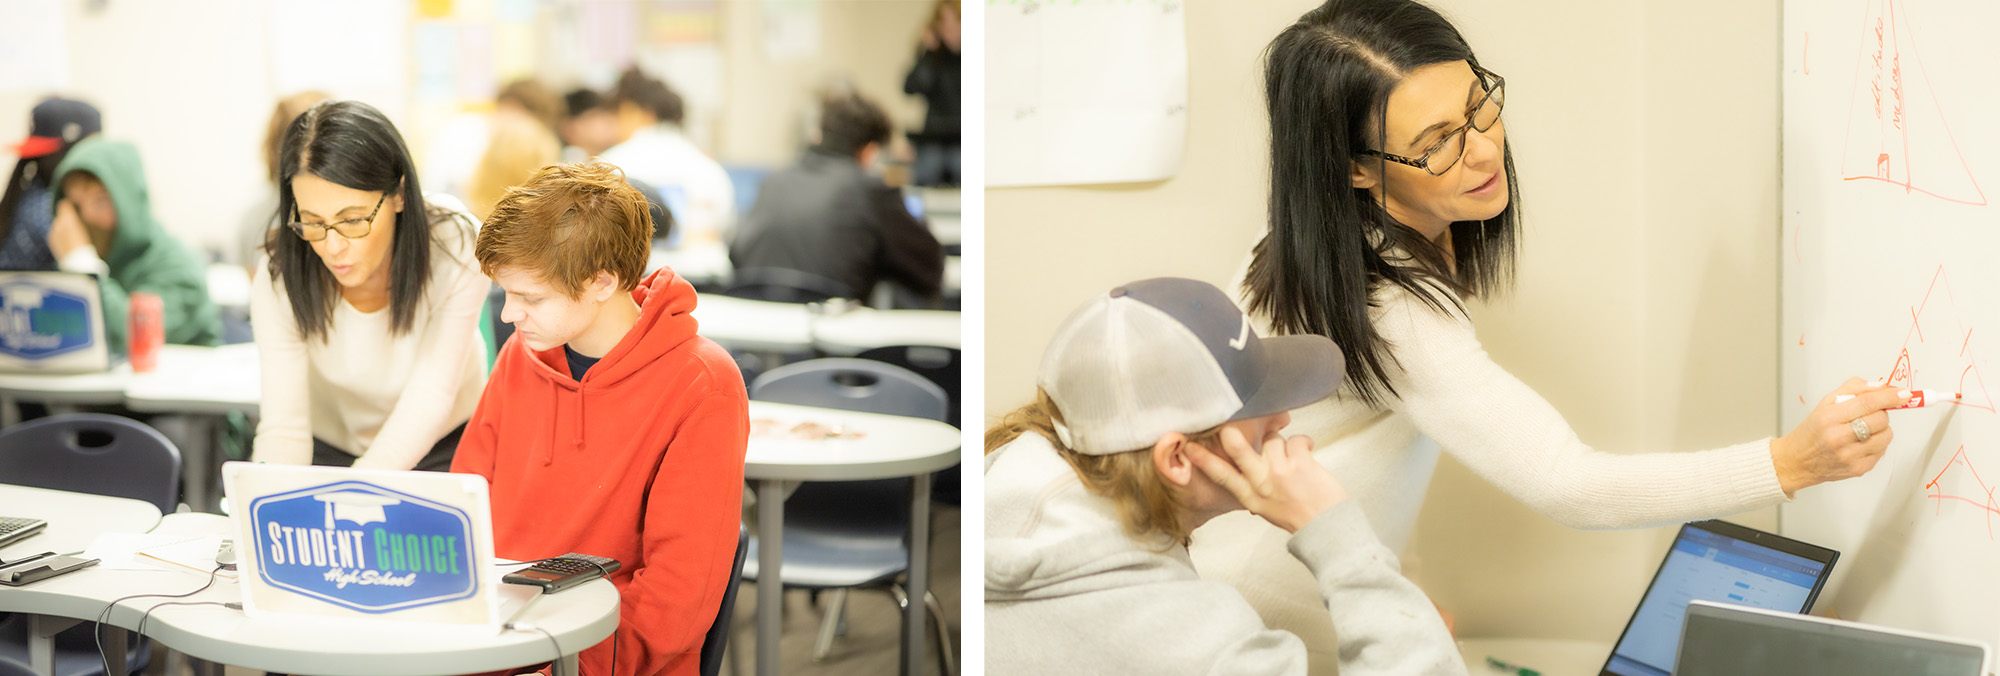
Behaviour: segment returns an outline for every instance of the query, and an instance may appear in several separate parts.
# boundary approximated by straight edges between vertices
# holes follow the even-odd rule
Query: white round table
[[[16,401],[29,401],[45,403],[54,407],[53,413],[67,412],[61,409],[71,406],[119,404],[123,402],[125,387],[131,375],[130,364],[120,363],[108,371],[76,374],[0,373],[0,427],[9,426],[20,422]]]
[[[930,230],[942,246],[950,247],[962,244],[962,233],[961,216],[957,213],[935,213],[926,215]]]
[[[850,356],[879,347],[908,345],[959,348],[961,344],[960,312],[928,310],[883,310],[861,307],[837,314],[816,317],[811,327],[814,346],[828,354],[836,356]]]
[[[239,412],[254,415],[259,411],[261,389],[259,356],[254,342],[213,347],[177,345],[163,345],[156,369],[150,372],[130,374],[123,391],[125,404],[134,411],[165,413],[225,414]]]
[[[237,602],[242,598],[237,582],[220,579],[205,591],[183,599],[149,598],[121,601],[109,616],[109,624],[134,631],[147,611],[159,606],[146,621],[146,635],[194,658],[263,670],[336,676],[453,674],[505,669],[556,659],[556,674],[576,675],[576,653],[610,636],[618,621],[618,593],[611,583],[601,579],[543,599],[518,618],[548,631],[561,647],[561,656],[545,634],[533,630],[496,632],[389,622],[376,623],[279,616],[249,619],[242,611],[218,606],[160,606],[170,602]],[[44,537],[52,539],[29,548],[94,539],[99,533],[122,532],[233,533],[230,519],[208,514],[174,514],[163,519],[146,502],[0,485],[0,514],[34,516],[50,520],[50,533],[21,543],[27,546]],[[206,577],[168,570],[112,570],[91,568],[0,592],[0,610],[32,614],[31,634],[70,623],[66,618],[95,621],[112,601],[136,594],[189,592],[204,585]],[[104,637],[114,672],[122,668],[124,632],[105,632]],[[514,597],[501,611],[510,616],[534,590],[504,584],[501,591]],[[44,516],[60,509],[64,520]],[[48,673],[53,665],[37,666],[37,673]]]
[[[662,267],[670,267],[679,276],[696,285],[718,285],[727,284],[733,276],[733,267],[729,259],[727,246],[719,242],[685,243],[678,249],[654,248],[650,254],[647,269],[649,273]]]
[[[0,484],[0,516],[36,518],[49,522],[49,526],[42,532],[0,549],[0,560],[12,560],[43,552],[65,553],[84,550],[100,533],[144,533],[161,523],[161,512],[152,504],[144,501],[4,484]],[[9,592],[0,591],[0,597]]]
[[[751,436],[745,459],[745,478],[756,483],[759,529],[756,670],[760,676],[778,674],[782,590],[781,554],[786,481],[845,481],[913,477],[908,580],[908,603],[904,610],[901,662],[903,674],[922,674],[927,639],[924,597],[929,581],[928,557],[930,474],[958,463],[961,431],[940,421],[752,401],[748,406],[751,420],[778,420],[785,429],[804,421],[861,433],[861,437],[807,440]]]
[[[812,345],[812,315],[807,305],[751,300],[715,294],[699,294],[692,314],[698,323],[697,333],[725,347],[754,351],[791,352],[809,349]]]

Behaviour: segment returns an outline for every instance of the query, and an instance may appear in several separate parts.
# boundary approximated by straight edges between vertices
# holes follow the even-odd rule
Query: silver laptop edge
[[[1795,613],[1790,613],[1695,599],[1687,606],[1687,618],[1683,623],[1679,654],[1683,655],[1690,649],[1687,640],[1689,627],[1694,624],[1693,618],[1698,615],[1720,618],[1735,614],[1748,614],[1776,620],[1780,623],[1803,623],[1883,635],[1977,648],[1981,655],[1980,674],[1992,675],[1992,651],[1990,645],[1982,641],[1897,628]]]

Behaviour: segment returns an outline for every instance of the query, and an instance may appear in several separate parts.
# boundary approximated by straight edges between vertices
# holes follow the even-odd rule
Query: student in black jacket
[[[895,280],[920,296],[933,297],[940,291],[944,263],[943,248],[927,228],[907,211],[900,193],[864,171],[890,139],[891,125],[881,107],[855,93],[848,91],[822,96],[819,141],[806,152],[795,166],[771,174],[762,184],[756,202],[742,222],[730,253],[739,284],[752,277],[773,278],[772,270],[793,271],[776,275],[790,279],[805,279],[824,287],[829,295],[865,299],[879,280]]]

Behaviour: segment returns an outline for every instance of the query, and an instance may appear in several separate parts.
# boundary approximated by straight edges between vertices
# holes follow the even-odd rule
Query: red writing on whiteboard
[[[1926,374],[1912,356],[1913,349],[1924,358],[1948,363],[1945,377],[1956,376],[1956,385],[1949,390],[1963,394],[1963,399],[1947,403],[1995,412],[1995,404],[1979,370],[1980,360],[1970,342],[1972,330],[1963,325],[1945,266],[1939,265],[1922,301],[1909,309],[1911,322],[1898,356],[1884,380],[1886,384],[1904,389],[1948,389],[1937,380],[1938,374]],[[1938,344],[1927,343],[1924,330],[1927,325]],[[1955,350],[1940,354],[1937,349],[1951,350],[1949,342],[1961,343]]]
[[[1988,203],[1948,126],[1937,89],[1925,74],[1911,22],[1898,0],[1875,0],[1868,5],[1862,33],[1862,53],[1852,95],[1840,169],[1842,181],[1876,181],[1902,187],[1905,194],[1920,194],[1955,203],[1984,207]]]
[[[1994,537],[1992,526],[1993,515],[2000,512],[2000,504],[1996,504],[1994,497],[1995,488],[1984,482],[1966,454],[1964,446],[1960,445],[1953,456],[1925,487],[1930,490],[1928,497],[1934,500],[1937,515],[1942,515],[1945,501],[1952,500],[1970,504],[1984,511],[1990,540]],[[1948,481],[1945,476],[1956,468],[1962,468],[1972,481],[1968,486],[1963,477],[1955,477]],[[1950,491],[1947,486],[1953,487]]]

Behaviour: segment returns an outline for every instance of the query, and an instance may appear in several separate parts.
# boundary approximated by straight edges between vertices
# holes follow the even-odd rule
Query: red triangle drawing
[[[1904,389],[1914,389],[1908,350],[1904,349],[1886,380],[1886,384]]]
[[[1954,455],[1930,482],[1924,486],[1931,491],[1927,497],[1932,498],[1936,505],[1936,514],[1941,515],[1945,500],[1956,500],[1985,509],[1989,539],[1993,539],[1993,515],[2000,512],[2000,503],[1995,500],[1996,487],[1989,487],[1979,475],[1966,454],[1964,445],[1960,445]],[[1961,465],[1971,478],[1971,485],[1967,485],[1963,480],[1945,481],[1945,474]],[[1947,490],[1946,485],[1952,486],[1955,490]]]
[[[1925,326],[1931,327],[1930,336],[1942,342],[1956,340],[1962,344],[1957,351],[1958,360],[1944,368],[1957,370],[1956,388],[1950,391],[1959,393],[1963,398],[1948,403],[1996,412],[1996,405],[1978,369],[1979,360],[1970,342],[1971,331],[1964,326],[1946,270],[1941,264],[1935,272],[1929,288],[1920,304],[1910,308],[1911,323],[1899,356],[1886,379],[1886,384],[1905,389],[1943,390],[1947,384],[1939,380],[1939,373],[1927,374],[1923,382],[1917,381],[1910,352],[1912,348],[1926,344]],[[1938,356],[1934,346],[1927,356]]]
[[[1902,187],[1905,193],[1920,193],[1951,202],[1979,206],[1988,204],[1947,125],[1933,85],[1926,76],[1908,16],[1896,0],[1873,0],[1868,5],[1861,31],[1860,48],[1841,166],[1841,178],[1848,181],[1878,181]]]

